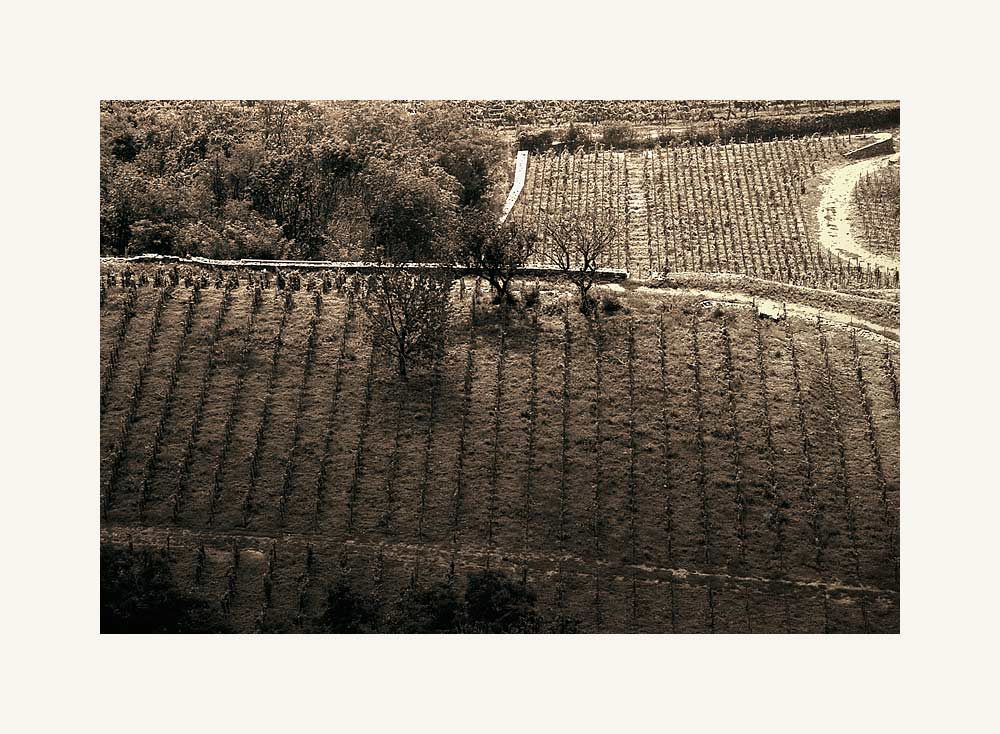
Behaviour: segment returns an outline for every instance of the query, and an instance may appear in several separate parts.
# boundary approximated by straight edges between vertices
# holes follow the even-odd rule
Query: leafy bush
[[[592,142],[586,131],[571,123],[562,139],[562,146],[570,152],[574,152],[591,144]]]
[[[601,306],[605,314],[610,315],[614,315],[623,309],[624,305],[619,297],[613,293],[605,292],[601,296]]]
[[[556,138],[556,132],[550,129],[546,129],[532,133],[526,132],[520,133],[518,139],[518,146],[519,150],[526,150],[533,153],[544,152],[552,147]]]
[[[345,577],[341,576],[335,586],[328,591],[327,606],[324,612],[314,623],[315,631],[325,633],[365,633],[380,632],[382,625],[381,616],[377,607],[370,598],[358,593],[350,584]]]
[[[525,309],[532,309],[540,303],[541,295],[540,286],[536,283],[524,289],[523,298],[523,305]]]
[[[636,137],[635,132],[631,126],[625,123],[612,123],[604,126],[602,130],[601,141],[605,146],[613,148],[620,149],[631,147],[635,143]]]
[[[221,616],[210,608],[207,603],[183,593],[174,584],[170,567],[165,558],[159,553],[146,549],[136,552],[102,544],[100,553],[101,573],[101,633],[209,633],[230,631]]]
[[[514,581],[501,572],[491,570],[470,575],[465,595],[466,607],[465,627],[467,631],[479,633],[526,633],[539,631],[540,621],[535,609],[537,595],[524,584]]]
[[[408,587],[402,594],[397,605],[398,620],[392,631],[402,633],[443,633],[456,632],[461,628],[463,617],[463,603],[452,584],[440,582],[426,588]]]

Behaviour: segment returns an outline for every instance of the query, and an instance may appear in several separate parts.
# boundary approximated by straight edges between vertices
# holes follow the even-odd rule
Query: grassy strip
[[[176,486],[170,500],[172,517],[174,522],[178,521],[194,458],[195,444],[200,433],[211,381],[218,363],[216,351],[222,327],[231,304],[230,294],[227,290],[223,297],[210,332],[208,355],[202,374],[198,396],[195,403],[195,410],[185,444]],[[259,286],[253,286],[247,326],[244,339],[244,350],[252,333],[253,323],[262,298]],[[241,351],[241,360],[247,352]]]

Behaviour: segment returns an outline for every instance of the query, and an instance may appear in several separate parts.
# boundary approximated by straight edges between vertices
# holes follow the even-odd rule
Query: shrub
[[[101,573],[101,633],[205,633],[230,631],[225,623],[205,602],[179,591],[174,584],[170,567],[164,556],[149,550],[133,551],[102,544],[100,553]]]
[[[571,123],[562,139],[562,146],[570,152],[574,152],[591,144],[591,140],[588,134],[582,129]]]
[[[625,307],[619,297],[613,293],[606,292],[601,295],[601,307],[605,314],[609,315],[613,315],[619,312]]]
[[[518,138],[518,146],[519,150],[526,150],[533,153],[543,152],[551,148],[556,138],[555,132],[550,129],[545,129],[534,133],[522,132]]]
[[[530,309],[535,307],[540,303],[541,295],[540,286],[536,283],[524,289],[523,300],[523,305],[525,309]]]
[[[328,592],[327,607],[321,616],[314,622],[317,632],[345,634],[378,632],[382,627],[380,615],[376,605],[368,598],[353,589],[347,579],[342,576]]]
[[[440,582],[424,589],[414,586],[408,587],[401,596],[397,605],[399,620],[392,631],[401,633],[440,633],[457,632],[461,625],[463,614],[462,601],[451,584]]]
[[[468,631],[479,633],[518,633],[537,632],[541,623],[535,610],[536,596],[527,586],[510,578],[501,572],[489,570],[470,575],[465,595],[466,605],[466,627]]]
[[[636,137],[634,129],[629,125],[625,123],[612,123],[604,126],[602,130],[601,141],[607,147],[619,149],[631,147],[635,143]]]

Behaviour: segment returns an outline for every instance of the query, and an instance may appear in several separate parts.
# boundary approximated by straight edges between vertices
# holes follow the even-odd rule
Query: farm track
[[[900,337],[898,328],[894,328],[862,319],[852,314],[830,311],[811,306],[753,296],[738,291],[716,291],[701,289],[668,289],[667,293],[672,295],[691,296],[705,299],[702,305],[736,306],[743,308],[755,308],[759,314],[785,314],[792,317],[814,322],[820,320],[825,324],[848,329],[857,329],[866,338],[898,347]],[[663,294],[663,289],[641,287],[637,289],[640,293]]]
[[[783,300],[790,302],[797,302],[818,297],[831,298],[844,302],[845,306],[852,304],[862,307],[867,304],[889,306],[898,309],[899,303],[898,297],[899,289],[843,289],[831,290],[777,282],[740,274],[726,273],[689,272],[654,273],[649,280],[655,287],[676,289],[691,288],[706,280],[718,286],[718,290],[738,291],[753,295],[755,291],[760,291],[762,296],[766,297],[765,290],[788,292],[789,297]]]
[[[822,194],[817,213],[820,229],[820,244],[836,255],[856,258],[862,263],[886,269],[899,269],[899,259],[873,253],[853,234],[850,219],[850,208],[853,191],[861,179],[900,159],[900,153],[896,153],[850,163],[823,175]]]
[[[748,584],[773,588],[782,587],[854,594],[898,597],[899,590],[815,579],[810,580],[730,574],[643,564],[614,565],[602,560],[589,560],[570,554],[554,555],[465,543],[458,546],[450,542],[414,544],[390,541],[374,542],[350,538],[339,540],[323,534],[299,533],[261,534],[227,529],[207,530],[117,525],[108,525],[101,528],[101,541],[119,544],[132,543],[147,547],[196,548],[200,546],[231,548],[234,541],[242,550],[266,551],[276,542],[295,543],[324,550],[333,557],[342,549],[361,551],[406,563],[433,563],[445,569],[455,562],[465,568],[506,568],[513,570],[528,568],[541,576],[554,576],[560,573],[593,579],[610,577],[619,580],[635,578],[638,583],[658,585],[672,580],[708,584],[714,582]]]
[[[651,262],[650,241],[648,226],[649,210],[647,199],[648,187],[643,177],[635,170],[644,171],[641,166],[634,166],[631,171],[626,167],[627,187],[625,229],[627,244],[625,269],[631,272],[648,272],[647,262]],[[644,156],[644,163],[650,156]]]

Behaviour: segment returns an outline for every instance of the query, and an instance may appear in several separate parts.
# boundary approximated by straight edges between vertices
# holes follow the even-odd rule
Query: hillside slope
[[[884,339],[806,319],[765,320],[746,307],[712,304],[667,290],[631,289],[617,295],[624,308],[588,323],[559,287],[543,285],[540,305],[505,322],[471,280],[455,288],[450,332],[439,363],[401,384],[371,351],[362,310],[353,306],[349,291],[304,278],[301,290],[278,290],[273,278],[250,272],[172,283],[169,270],[145,266],[146,284],[124,287],[116,266],[103,265],[101,316],[101,463],[102,539],[168,547],[178,580],[224,605],[235,627],[246,630],[320,611],[324,589],[345,573],[386,605],[405,586],[491,566],[527,579],[548,619],[573,618],[583,631],[897,631],[899,622],[899,471],[898,348]],[[205,554],[197,586],[193,569],[202,546]]]

